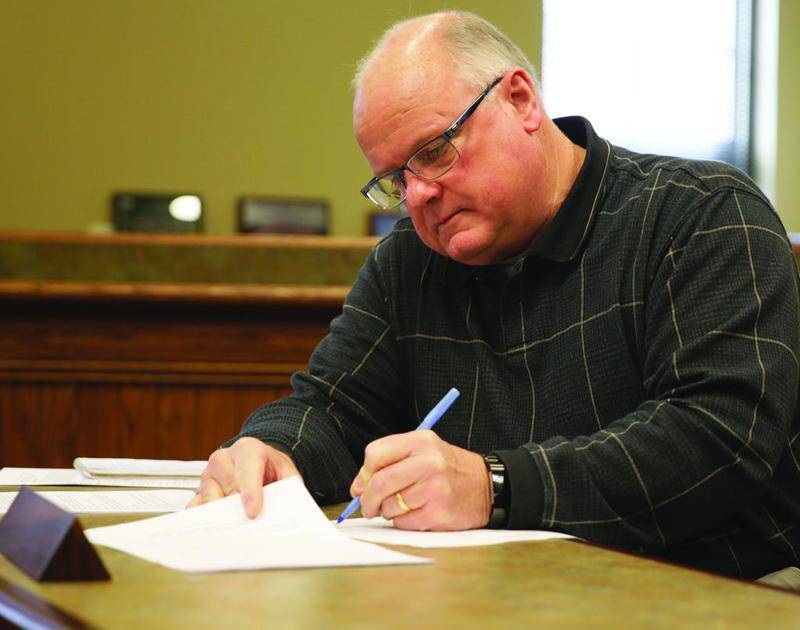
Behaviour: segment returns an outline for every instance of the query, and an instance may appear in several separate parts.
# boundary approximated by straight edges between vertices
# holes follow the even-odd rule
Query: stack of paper
[[[189,490],[149,490],[147,491],[96,491],[88,492],[76,491],[54,492],[42,492],[36,493],[68,512],[83,514],[143,514],[174,512],[183,509],[195,494]],[[16,497],[17,492],[0,492],[0,514],[6,513]]]
[[[192,572],[307,567],[426,563],[431,561],[348,538],[328,520],[312,499],[299,477],[295,476],[263,487],[264,508],[258,517],[251,520],[246,517],[238,494],[180,512],[135,522],[87,530],[86,535],[91,542],[117,549],[149,561],[175,569]]]
[[[73,462],[75,468],[87,477],[92,478],[123,477],[181,478],[199,478],[207,464],[205,460],[188,461],[117,458],[100,458],[78,457]]]
[[[69,485],[92,486],[171,488],[195,489],[199,486],[201,473],[208,462],[202,461],[92,458],[81,457],[74,460],[75,469],[34,468],[12,468],[8,467],[0,469],[0,485]]]

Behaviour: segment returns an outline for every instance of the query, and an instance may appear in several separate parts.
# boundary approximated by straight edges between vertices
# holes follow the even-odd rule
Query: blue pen
[[[459,396],[460,392],[456,388],[451,388],[447,394],[431,409],[420,424],[415,430],[425,430],[432,429],[442,416]],[[355,497],[346,507],[337,520],[337,525],[353,514],[356,510],[360,508],[360,497]]]

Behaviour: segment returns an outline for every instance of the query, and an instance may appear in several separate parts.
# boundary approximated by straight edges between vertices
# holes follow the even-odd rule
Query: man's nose
[[[423,207],[428,205],[432,202],[441,198],[442,190],[441,184],[434,180],[423,179],[411,173],[406,173],[406,198],[405,202],[408,207]]]

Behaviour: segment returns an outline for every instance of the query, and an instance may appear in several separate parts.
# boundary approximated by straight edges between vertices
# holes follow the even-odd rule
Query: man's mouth
[[[455,216],[461,212],[461,209],[458,209],[453,212],[446,215],[438,221],[436,225],[437,229],[441,229],[443,227]]]

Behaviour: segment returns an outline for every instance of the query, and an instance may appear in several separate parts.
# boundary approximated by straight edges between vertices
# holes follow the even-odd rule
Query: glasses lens
[[[394,174],[378,179],[368,191],[367,195],[372,202],[384,209],[391,209],[402,203],[405,197],[405,188],[402,175],[398,174]]]
[[[459,154],[456,148],[447,138],[440,136],[430,141],[421,148],[409,159],[408,166],[413,172],[427,179],[434,179],[444,174],[451,168],[458,158]]]

